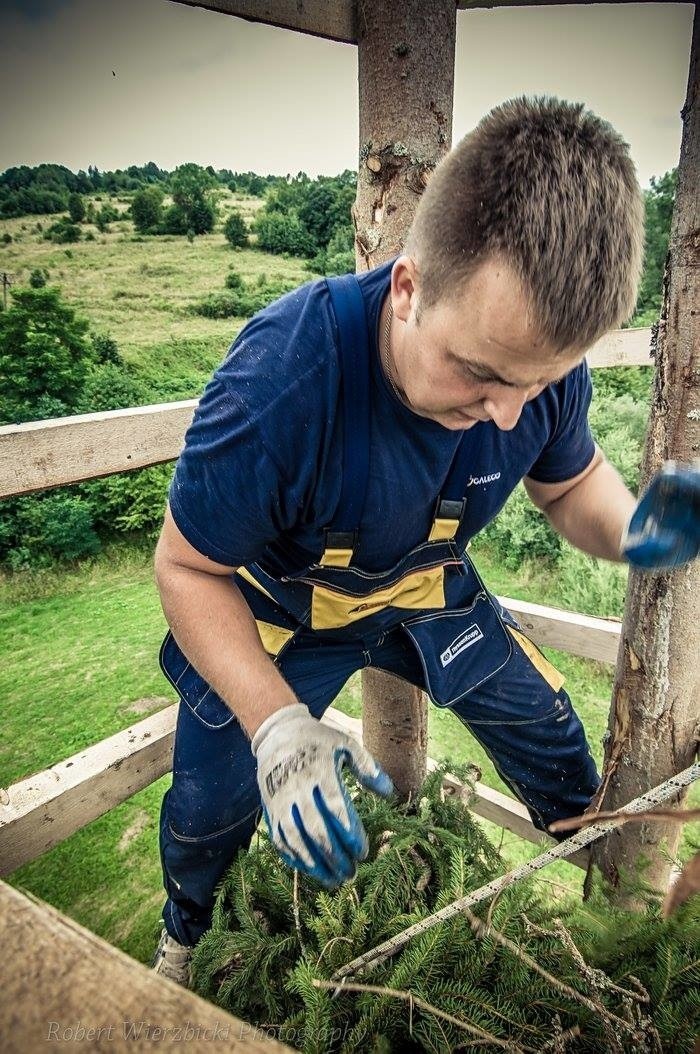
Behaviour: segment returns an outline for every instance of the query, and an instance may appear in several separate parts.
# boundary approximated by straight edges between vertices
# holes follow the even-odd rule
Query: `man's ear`
[[[393,266],[391,280],[392,298],[395,317],[405,322],[409,319],[411,312],[416,310],[418,302],[418,270],[416,262],[411,256],[402,255],[395,262]]]

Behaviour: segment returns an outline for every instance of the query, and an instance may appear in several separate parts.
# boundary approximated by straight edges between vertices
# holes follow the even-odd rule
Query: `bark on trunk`
[[[608,735],[600,807],[613,810],[691,764],[698,750],[698,703],[700,699],[700,560],[671,573],[650,575],[634,572],[630,574]],[[663,308],[656,338],[656,371],[650,420],[646,439],[642,476],[646,482],[666,458],[689,462],[700,456],[700,356],[696,319],[700,293],[700,101],[698,97],[700,15],[696,7],[687,97],[682,113],[683,129],[678,184],[664,282]],[[680,825],[657,823],[624,825],[592,847],[592,858],[628,907],[638,903],[624,879],[648,860],[640,877],[658,892],[666,889],[671,864],[667,856],[676,853],[681,830]]]
[[[451,144],[456,18],[455,0],[406,0],[401,4],[388,0],[357,4],[360,128],[358,190],[353,216],[356,235],[356,270],[369,270],[400,253],[421,193],[434,167]],[[392,676],[376,671],[363,673],[363,732],[365,744],[392,777],[403,800],[416,793],[425,775],[427,752],[427,706],[421,692]]]

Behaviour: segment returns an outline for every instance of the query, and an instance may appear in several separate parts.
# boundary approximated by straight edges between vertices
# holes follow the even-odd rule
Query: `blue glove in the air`
[[[622,539],[621,552],[635,567],[647,570],[669,570],[695,559],[700,553],[700,462],[686,464],[670,461],[654,476],[648,489],[637,505]]]

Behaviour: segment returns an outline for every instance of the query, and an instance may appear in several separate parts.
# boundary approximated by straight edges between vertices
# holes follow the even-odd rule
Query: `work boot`
[[[151,964],[153,971],[187,988],[191,986],[191,964],[192,948],[181,944],[170,935],[165,927],[163,927],[158,945]]]

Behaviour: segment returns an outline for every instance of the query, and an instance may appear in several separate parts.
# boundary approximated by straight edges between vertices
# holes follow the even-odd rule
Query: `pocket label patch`
[[[446,650],[441,654],[440,658],[443,668],[453,661],[459,654],[483,638],[483,634],[478,624],[473,623],[453,640]]]

